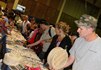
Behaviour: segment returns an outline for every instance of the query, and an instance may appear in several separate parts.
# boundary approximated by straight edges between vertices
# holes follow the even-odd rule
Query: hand
[[[56,70],[54,68],[50,67],[49,66],[49,70]]]
[[[30,44],[25,47],[30,48],[32,47],[32,44]]]

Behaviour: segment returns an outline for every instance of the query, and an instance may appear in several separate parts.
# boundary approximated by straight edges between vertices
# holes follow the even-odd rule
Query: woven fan
[[[64,67],[68,60],[68,53],[65,51],[67,50],[65,50],[60,47],[55,47],[57,48],[52,49],[48,56],[47,63],[48,61],[49,66],[55,69],[55,70],[59,70]]]

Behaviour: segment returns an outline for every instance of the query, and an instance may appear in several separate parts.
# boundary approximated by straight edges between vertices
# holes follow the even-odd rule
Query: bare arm
[[[67,67],[69,66],[74,62],[75,58],[74,56],[70,55],[68,59],[68,61],[66,65],[64,66]]]
[[[27,47],[31,47],[39,44],[39,43],[50,42],[52,41],[51,37],[50,39],[46,39],[42,40],[42,39],[39,40],[34,43],[27,45]]]
[[[37,42],[27,45],[27,47],[31,47],[37,45],[42,42],[42,40],[38,40]]]

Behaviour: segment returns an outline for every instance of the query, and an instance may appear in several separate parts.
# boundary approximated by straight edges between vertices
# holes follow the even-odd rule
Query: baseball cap
[[[92,16],[85,14],[81,16],[80,19],[75,21],[75,22],[77,25],[78,26],[82,26],[95,28],[97,27],[97,19]]]

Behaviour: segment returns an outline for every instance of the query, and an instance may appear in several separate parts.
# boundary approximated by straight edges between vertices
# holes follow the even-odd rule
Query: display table
[[[11,70],[22,70],[27,67],[28,69],[28,67],[31,68],[29,67],[34,68],[40,67],[40,70],[49,70],[43,66],[43,64],[39,58],[34,51],[28,48],[25,48],[22,43],[22,42],[26,41],[19,31],[18,31],[14,29],[12,30],[10,35],[7,35],[7,42],[6,46],[8,51],[5,55],[3,62],[10,67]]]

